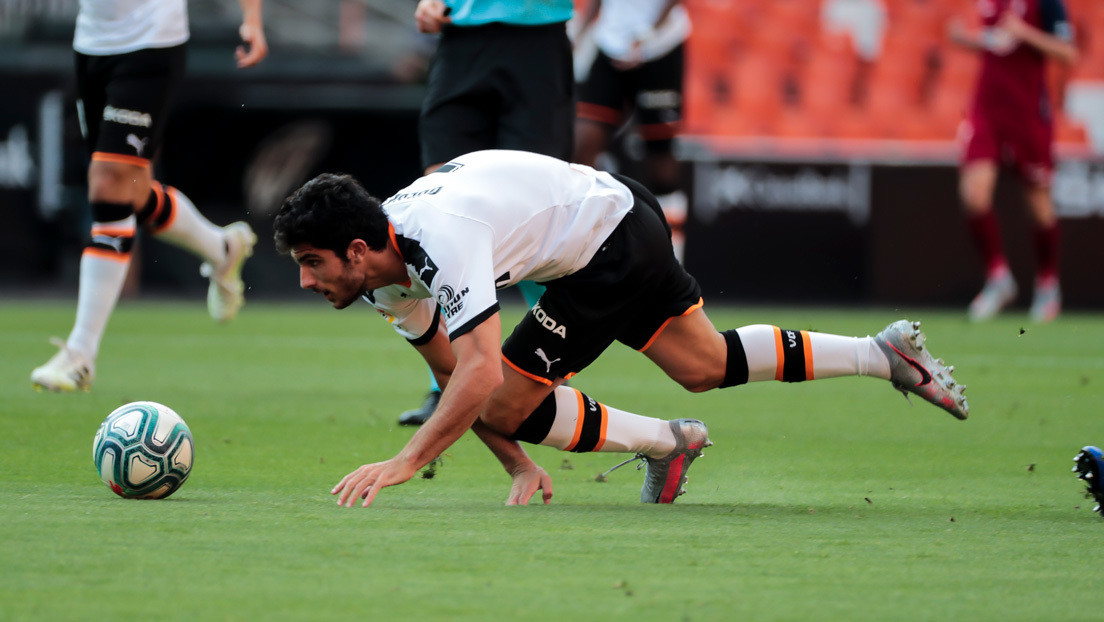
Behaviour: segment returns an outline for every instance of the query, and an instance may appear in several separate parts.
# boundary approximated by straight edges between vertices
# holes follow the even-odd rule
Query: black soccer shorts
[[[186,60],[186,45],[167,48],[152,48],[119,55],[94,56],[75,53],[78,107],[87,148],[95,158],[146,166],[159,150],[172,94],[184,76]]]
[[[682,120],[682,100],[684,69],[684,45],[680,45],[664,56],[644,63],[637,67],[626,71],[615,68],[608,56],[600,52],[595,57],[585,81],[578,87],[577,117],[617,127],[624,123],[626,110],[635,112],[635,123],[649,150],[668,150]]]
[[[507,149],[529,151],[570,161],[573,152],[574,86],[571,45],[563,23],[538,26],[522,26],[493,23],[481,26],[447,27],[443,32],[429,70],[427,88],[420,115],[419,132],[423,168],[448,161],[460,155],[486,149]]]
[[[633,207],[584,268],[562,278],[542,283],[548,288],[538,303],[526,314],[503,344],[503,355],[510,366],[524,375],[548,385],[558,378],[568,378],[588,366],[615,340],[638,350],[645,350],[671,318],[683,315],[701,305],[701,289],[697,282],[676,259],[673,253],[669,228],[655,197],[640,184],[622,176],[615,176],[632,190],[635,199]]]

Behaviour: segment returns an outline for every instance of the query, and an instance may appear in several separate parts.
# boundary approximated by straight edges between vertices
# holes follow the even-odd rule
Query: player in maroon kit
[[[1032,220],[1036,268],[1035,291],[1030,313],[1034,321],[1047,322],[1057,317],[1061,307],[1058,267],[1060,231],[1049,189],[1053,166],[1052,144],[1053,126],[1045,79],[1045,61],[1049,57],[1071,65],[1078,57],[1062,0],[977,0],[976,6],[982,27],[978,32],[968,32],[959,21],[950,23],[950,40],[981,52],[982,63],[973,104],[959,134],[964,146],[960,175],[960,194],[969,222],[970,231],[986,265],[986,284],[968,308],[972,320],[988,320],[1016,298],[1017,288],[1006,259],[992,202],[1000,165],[1010,165],[1021,178]]]

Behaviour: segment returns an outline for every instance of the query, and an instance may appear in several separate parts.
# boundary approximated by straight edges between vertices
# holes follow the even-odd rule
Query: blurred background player
[[[186,0],[81,0],[74,37],[79,119],[91,160],[87,176],[92,219],[91,238],[81,257],[77,311],[74,325],[67,341],[55,340],[60,352],[30,374],[33,387],[54,391],[88,390],[93,381],[100,342],[127,275],[137,228],[143,226],[158,238],[188,250],[204,260],[200,273],[209,278],[208,307],[213,318],[220,322],[234,318],[244,301],[240,275],[242,263],[251,253],[257,237],[244,221],[219,228],[204,218],[188,198],[174,188],[153,181],[150,161],[157,155],[171,96],[184,74],[189,27]],[[238,68],[256,65],[268,54],[262,19],[262,0],[239,0],[244,18],[238,32],[244,44],[235,51]]]
[[[657,195],[671,226],[676,256],[682,260],[683,242],[682,226],[686,218],[686,200],[680,163],[675,159],[672,148],[681,123],[685,41],[692,31],[689,17],[680,0],[591,0],[578,26],[577,51],[589,40],[597,48],[585,76],[581,77],[576,113],[574,161],[596,167],[600,156],[607,150],[616,132],[633,118],[644,144],[643,167],[639,179]]]
[[[1010,164],[1021,178],[1031,218],[1036,267],[1034,296],[1029,316],[1038,323],[1052,321],[1062,309],[1059,279],[1059,226],[1049,187],[1053,170],[1053,124],[1046,84],[1045,62],[1048,57],[1071,65],[1078,55],[1062,0],[985,0],[977,3],[982,30],[969,32],[958,19],[950,22],[950,40],[981,52],[982,62],[973,104],[960,136],[965,145],[960,174],[960,193],[972,235],[986,266],[986,284],[968,308],[972,320],[988,320],[1016,298],[1018,287],[1008,265],[992,203],[1000,164]]]
[[[457,156],[483,149],[508,149],[534,152],[566,160],[571,158],[574,115],[574,85],[572,51],[566,27],[574,12],[573,0],[420,0],[414,14],[419,32],[441,35],[430,66],[419,126],[422,165],[427,175]],[[434,413],[442,391],[431,373],[431,387],[422,406],[400,414],[400,425],[421,425]],[[534,305],[544,288],[527,280],[517,285],[529,307]]]

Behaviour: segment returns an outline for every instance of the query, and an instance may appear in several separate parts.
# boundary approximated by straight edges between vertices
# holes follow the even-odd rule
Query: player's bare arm
[[[478,419],[472,424],[472,431],[481,439],[500,461],[512,479],[511,489],[505,505],[526,505],[538,489],[543,491],[543,504],[550,503],[553,493],[551,479],[547,472],[531,460],[519,443],[504,436]]]
[[[1078,55],[1077,48],[1072,44],[1058,37],[1027,23],[1015,11],[1007,10],[1001,16],[998,27],[1009,33],[1018,40],[1034,47],[1047,56],[1066,64],[1072,64],[1076,62]]]
[[[259,63],[267,56],[268,48],[263,26],[262,7],[263,0],[239,0],[243,15],[242,23],[239,28],[239,35],[244,45],[236,47],[235,54],[238,68],[244,68],[253,66]]]
[[[338,504],[351,507],[357,498],[364,498],[363,508],[370,505],[381,488],[405,482],[462,436],[472,425],[478,417],[486,400],[502,382],[501,355],[501,321],[497,312],[470,332],[453,340],[452,346],[456,359],[456,366],[434,415],[411,439],[397,455],[388,461],[362,466],[342,479],[331,492],[339,495]]]
[[[551,480],[547,473],[529,458],[520,444],[476,419],[472,426],[472,430],[501,462],[505,470],[512,477],[512,486],[506,505],[526,505],[537,490],[544,490],[543,499],[545,504],[549,503],[552,496]],[[447,387],[456,364],[456,360],[447,336],[446,329],[441,319],[442,323],[433,339],[426,343],[415,347],[426,361],[435,376],[440,387]]]

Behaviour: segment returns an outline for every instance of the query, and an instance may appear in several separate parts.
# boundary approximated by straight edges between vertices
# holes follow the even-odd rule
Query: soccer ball
[[[181,417],[169,407],[154,402],[140,401],[121,406],[108,415],[97,431],[93,445],[94,464],[102,480],[118,495],[126,498],[149,499],[165,498],[178,489],[188,478],[193,462],[193,439],[189,429]]]

